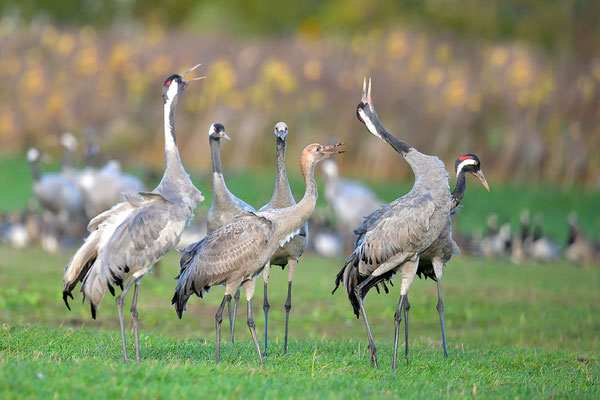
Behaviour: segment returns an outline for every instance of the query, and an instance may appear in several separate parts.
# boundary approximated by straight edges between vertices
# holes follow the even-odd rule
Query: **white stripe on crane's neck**
[[[173,127],[170,120],[171,114],[172,109],[171,108],[178,91],[178,83],[174,78],[171,83],[167,92],[167,100],[164,106],[164,121],[165,143],[165,150],[175,150],[177,149],[173,133]]]
[[[468,158],[466,159],[460,163],[457,169],[456,176],[458,176],[463,168],[468,165],[474,165],[478,162],[476,160],[471,158]]]
[[[215,124],[211,124],[211,125],[208,132],[209,138],[213,133],[217,133],[216,132]]]
[[[358,111],[365,124],[368,129],[372,134],[381,139],[384,140],[377,130],[374,123],[369,119],[363,110],[362,108]]]

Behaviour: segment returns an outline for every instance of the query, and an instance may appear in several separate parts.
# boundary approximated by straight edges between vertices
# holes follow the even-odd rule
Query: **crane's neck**
[[[165,150],[165,176],[168,174],[178,174],[185,173],[181,161],[177,146],[175,127],[175,112],[178,100],[178,96],[175,96],[172,101],[167,101],[164,106],[164,128]]]
[[[412,190],[425,190],[430,191],[434,194],[450,201],[450,192],[448,184],[448,175],[443,163],[436,157],[427,155],[419,152],[413,147],[389,133],[383,126],[379,119],[375,111],[372,107],[365,122],[370,132],[387,143],[403,157],[412,169],[415,176],[415,184]]]
[[[304,195],[300,201],[295,205],[288,208],[291,212],[291,217],[298,229],[304,224],[312,214],[314,210],[318,196],[318,187],[314,177],[314,169],[316,162],[310,160],[303,156],[301,159],[300,163],[302,174],[304,178],[306,187]]]
[[[459,206],[464,196],[466,189],[466,179],[464,170],[461,170],[457,176],[457,180],[456,185],[452,193],[451,198],[451,211],[455,209],[455,208]]]
[[[380,138],[387,143],[399,153],[404,157],[412,150],[415,150],[412,146],[394,136],[387,131],[379,119],[377,114],[372,107],[373,114],[373,118],[365,120],[365,124],[366,124],[369,131]]]
[[[177,95],[172,100],[165,102],[164,109],[164,128],[165,150],[165,170],[161,181],[155,190],[168,200],[173,201],[181,200],[187,203],[194,209],[204,198],[201,193],[193,184],[189,176],[182,165],[176,142],[175,125],[175,112],[178,98]]]
[[[221,162],[220,149],[220,139],[209,136],[209,142],[210,146],[213,169],[213,203],[226,200],[226,198],[230,198],[232,195],[226,185],[223,174]]]
[[[40,181],[41,175],[41,174],[39,166],[39,161],[37,160],[33,160],[35,161],[30,161],[30,164],[33,176],[34,181],[36,182]]]
[[[290,206],[296,203],[291,192],[286,170],[286,161],[285,157],[286,149],[286,140],[277,137],[276,142],[276,183],[272,198],[269,204],[270,204],[272,208],[281,208]]]
[[[72,153],[69,147],[65,147],[62,158],[62,168],[65,169],[72,167]]]
[[[222,178],[222,169],[220,151],[220,139],[209,136],[209,141],[211,152],[213,171],[214,174],[220,174]]]

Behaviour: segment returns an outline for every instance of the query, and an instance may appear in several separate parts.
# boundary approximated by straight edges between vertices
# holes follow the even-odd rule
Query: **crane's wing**
[[[236,216],[232,222],[214,231],[200,241],[185,248],[180,259],[180,274],[175,279],[179,279],[172,303],[175,304],[178,315],[181,316],[188,298],[194,293],[201,297],[212,285],[224,284],[231,274],[239,271],[248,265],[253,264],[252,260],[256,259],[257,255],[263,252],[273,231],[273,225],[270,220],[253,212],[247,212]]]
[[[430,227],[430,221],[436,209],[435,203],[430,198],[418,196],[405,196],[387,205],[382,206],[368,217],[365,221],[355,232],[357,236],[357,246],[354,252],[358,252],[359,258],[365,265],[376,266],[382,264],[393,256],[399,253],[415,254],[422,251],[424,242],[428,240],[427,234]],[[374,271],[369,268],[370,273]]]
[[[163,198],[160,194],[139,192],[140,197],[126,196],[126,206],[119,205],[112,208],[117,211],[128,206],[130,211],[102,246],[98,253],[99,262],[95,264],[84,279],[81,290],[94,308],[100,303],[107,289],[114,295],[114,286],[122,286],[123,282],[136,273],[141,274],[145,272],[165,254],[175,247],[186,223],[193,214],[190,207],[177,203],[173,203]],[[89,225],[95,226],[99,221],[93,222]],[[103,217],[104,213],[96,218]]]
[[[429,197],[413,196],[409,194],[390,203],[382,206],[371,214],[360,227],[355,230],[357,237],[354,251],[336,277],[334,292],[342,281],[356,314],[358,315],[358,301],[353,289],[370,275],[378,275],[379,279],[373,280],[369,286],[362,288],[361,297],[365,296],[369,289],[390,278],[395,268],[410,259],[414,259],[424,249],[430,227],[430,221],[436,209],[435,202]]]

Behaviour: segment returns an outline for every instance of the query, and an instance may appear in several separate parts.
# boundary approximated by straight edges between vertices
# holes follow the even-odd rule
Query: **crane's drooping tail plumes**
[[[332,291],[333,295],[338,288],[343,282],[347,294],[353,308],[353,310],[357,318],[359,318],[360,308],[359,300],[355,293],[354,288],[360,284],[365,278],[361,279],[360,275],[356,266],[357,262],[356,252],[352,254],[346,262],[344,266],[339,272],[336,277],[335,283],[335,287]]]
[[[352,253],[352,254],[338,273],[336,277],[334,290],[333,288],[332,293],[333,295],[341,283],[343,284],[356,316],[358,319],[360,314],[360,302],[355,292],[355,288],[368,278],[368,275],[361,275],[359,266],[361,263],[358,250]],[[391,279],[394,271],[388,271],[377,278],[379,279],[374,279],[362,287],[359,294],[363,299],[371,288],[375,287],[379,293],[379,284],[381,284],[387,294],[388,289],[385,283],[387,281],[392,284]],[[367,263],[367,260],[363,260],[362,263]]]
[[[75,254],[70,262],[65,268],[65,272],[63,280],[63,299],[68,309],[71,310],[70,306],[68,302],[68,297],[73,298],[72,291],[78,283],[84,279],[90,269],[96,261],[98,254],[98,243],[101,237],[100,232],[95,231],[90,234],[81,247]],[[92,316],[94,316],[94,311],[92,311]]]
[[[183,257],[180,262],[180,274],[174,278],[178,280],[174,295],[171,301],[171,304],[175,305],[175,309],[179,319],[181,319],[184,311],[186,310],[186,305],[189,298],[192,294],[196,294],[198,297],[203,298],[205,294],[210,291],[210,286],[202,286],[200,290],[196,290],[195,274],[193,272],[194,268],[189,266],[189,262],[192,261],[193,257]],[[200,243],[195,243],[190,246],[196,246]],[[185,248],[182,253],[186,250]]]

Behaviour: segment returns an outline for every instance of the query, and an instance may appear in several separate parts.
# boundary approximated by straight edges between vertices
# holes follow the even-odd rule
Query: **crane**
[[[311,144],[303,150],[300,161],[301,169],[306,185],[305,195],[297,204],[286,208],[272,209],[256,212],[245,212],[235,217],[231,222],[207,235],[204,239],[188,247],[188,252],[182,254],[180,260],[180,273],[177,278],[178,282],[172,301],[178,316],[182,317],[189,297],[194,293],[202,299],[212,286],[225,285],[224,296],[215,316],[216,326],[216,362],[219,363],[222,315],[225,304],[231,300],[231,295],[239,286],[243,286],[247,302],[247,322],[261,365],[263,360],[256,334],[255,325],[252,315],[252,301],[257,277],[279,248],[299,234],[300,230],[314,210],[318,196],[317,185],[314,178],[314,165],[327,157],[341,152],[334,149],[342,144],[326,146]]]
[[[437,309],[439,314],[444,354],[447,357],[447,350],[444,323],[444,317],[443,313],[444,309],[441,291],[441,286],[440,282],[443,272],[444,267],[454,254],[459,255],[460,251],[452,236],[452,221],[448,215],[447,223],[437,240],[432,243],[430,247],[421,254],[416,274],[420,279],[422,275],[433,280],[437,283],[438,298]],[[489,191],[489,186],[481,169],[481,163],[478,157],[474,154],[469,153],[458,158],[455,163],[455,170],[457,178],[457,183],[451,195],[451,213],[455,212],[463,199],[466,189],[466,182],[465,173],[469,172],[479,179],[484,187]],[[405,356],[408,357],[408,341],[405,342]],[[408,301],[408,297],[406,297],[407,311],[410,307]],[[408,319],[408,313],[406,313],[404,318]]]
[[[42,152],[33,146],[27,153],[27,158],[31,166],[33,177],[33,183],[32,187],[34,195],[44,210],[48,211],[50,215],[47,225],[44,230],[57,230],[59,233],[59,237],[69,231],[69,224],[79,220],[83,214],[83,205],[81,193],[76,184],[67,174],[61,173],[46,173],[42,174],[39,167],[39,163],[42,156]]]
[[[268,300],[267,288],[270,269],[271,265],[277,265],[283,268],[288,265],[288,289],[286,301],[284,305],[286,312],[286,320],[284,342],[284,354],[287,354],[288,344],[289,316],[292,305],[292,281],[299,258],[303,254],[307,247],[308,243],[308,223],[305,222],[299,229],[299,232],[287,242],[278,248],[268,264],[267,263],[263,271],[264,289],[264,296],[263,309],[265,317],[265,339],[264,354],[267,355],[268,345],[268,314],[270,307]],[[285,155],[287,146],[286,139],[288,132],[288,125],[284,122],[278,122],[274,128],[274,132],[276,139],[276,182],[272,197],[268,204],[261,208],[260,211],[271,210],[293,206],[297,203],[292,194],[287,176],[286,169]]]
[[[223,124],[217,122],[212,124],[209,130],[209,140],[213,169],[213,200],[207,216],[207,234],[212,232],[230,222],[234,217],[243,212],[250,211],[256,211],[255,208],[248,204],[231,193],[226,184],[224,179],[221,162],[220,149],[221,139],[231,140],[226,132]],[[235,318],[240,296],[240,288],[238,287],[234,296],[234,306],[232,312],[231,305],[231,298],[228,302],[228,311],[230,323],[231,341],[234,344]],[[185,253],[187,250],[183,248],[182,252]]]
[[[89,235],[66,267],[63,279],[63,300],[69,309],[68,297],[73,298],[72,291],[80,281],[84,299],[89,299],[92,318],[96,319],[96,312],[107,290],[114,296],[114,286],[120,286],[122,291],[116,300],[121,330],[124,362],[127,362],[127,355],[123,309],[124,298],[134,283],[135,285],[131,309],[136,350],[136,362],[140,362],[137,301],[139,286],[144,276],[156,262],[176,246],[187,222],[193,218],[193,211],[204,198],[201,193],[193,184],[182,164],[177,146],[174,116],[178,98],[191,81],[202,79],[202,77],[183,81],[184,77],[200,65],[196,65],[180,75],[176,74],[169,76],[163,84],[165,156],[165,170],[161,181],[152,192],[140,192],[137,196],[127,195],[126,200],[92,219],[88,225]],[[123,285],[129,278],[124,290]]]
[[[373,212],[359,229],[360,238],[357,242],[355,248],[336,278],[334,292],[342,282],[357,317],[362,313],[369,341],[371,365],[378,366],[376,348],[364,306],[363,299],[371,288],[399,273],[401,278],[400,298],[394,318],[395,326],[394,348],[392,368],[396,367],[399,328],[402,317],[402,309],[408,315],[408,304],[405,299],[416,274],[421,254],[437,239],[446,226],[450,212],[451,196],[448,181],[449,176],[442,161],[436,157],[423,154],[410,145],[390,134],[381,123],[374,107],[371,94],[371,80],[368,89],[364,80],[362,97],[356,111],[357,117],[367,128],[369,132],[387,143],[405,159],[415,174],[415,184],[409,193],[389,204],[384,205]],[[405,319],[405,340],[408,341],[408,327]]]

